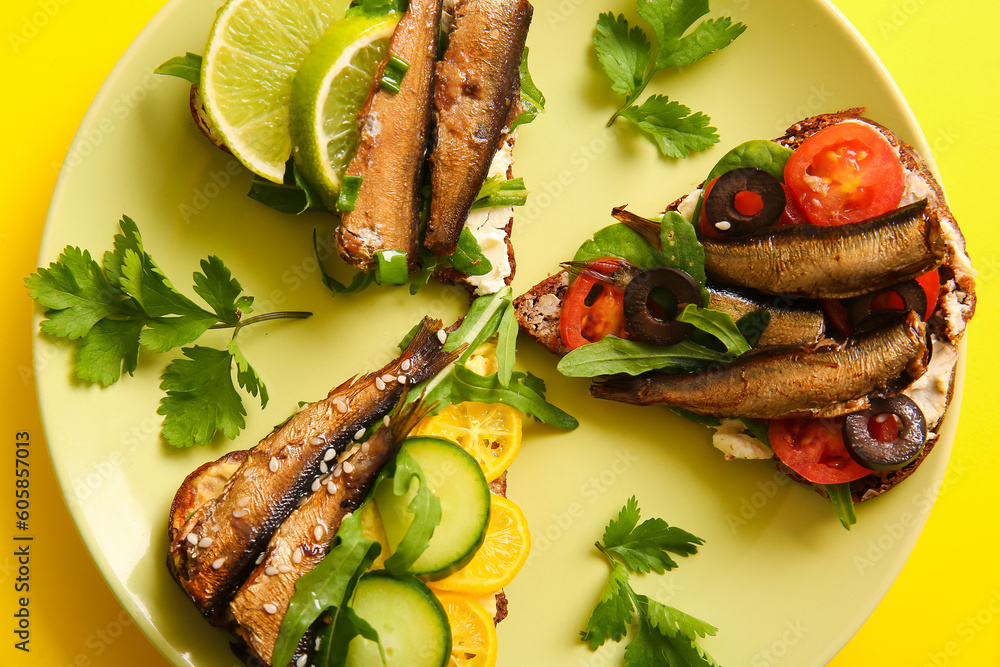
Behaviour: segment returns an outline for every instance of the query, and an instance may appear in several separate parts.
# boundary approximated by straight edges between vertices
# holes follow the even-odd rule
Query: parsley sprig
[[[681,158],[714,145],[719,139],[709,117],[662,95],[652,95],[639,106],[634,105],[656,72],[675,67],[685,67],[730,44],[747,28],[743,23],[733,23],[730,17],[704,20],[688,33],[696,20],[709,12],[709,0],[637,0],[639,15],[652,26],[657,47],[654,55],[651,43],[645,31],[637,26],[630,27],[623,14],[602,13],[599,17],[593,39],[599,60],[612,83],[612,90],[626,99],[608,122],[609,128],[620,115],[649,134],[664,156]]]
[[[663,572],[677,568],[677,563],[671,554],[685,557],[696,553],[703,540],[658,518],[650,518],[639,524],[640,512],[637,499],[633,496],[606,528],[602,542],[594,544],[608,561],[611,570],[600,600],[581,635],[594,651],[610,639],[618,643],[627,635],[635,620],[635,631],[625,651],[624,667],[719,667],[718,663],[697,644],[698,639],[717,634],[714,626],[634,591],[629,582],[629,573]]]
[[[169,363],[161,377],[160,388],[166,392],[157,411],[164,418],[161,434],[170,445],[181,447],[210,442],[219,430],[232,439],[245,427],[245,408],[231,376],[235,366],[237,384],[266,406],[268,399],[266,387],[239,347],[238,334],[244,326],[273,319],[310,317],[308,312],[274,312],[247,317],[253,310],[253,296],[242,295],[242,287],[219,257],[211,256],[201,262],[201,271],[193,273],[194,291],[207,303],[207,310],[178,291],[145,249],[136,223],[124,215],[110,251],[105,252],[100,264],[87,251],[68,245],[48,268],[40,267],[24,280],[30,297],[48,309],[40,330],[55,337],[79,341],[74,369],[79,379],[107,387],[119,380],[123,371],[130,375],[137,369],[140,347],[153,352],[165,352],[193,342],[210,329],[232,328],[232,337],[224,350],[197,345],[180,349],[183,356]]]

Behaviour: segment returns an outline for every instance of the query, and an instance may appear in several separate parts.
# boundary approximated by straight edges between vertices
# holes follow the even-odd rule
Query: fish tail
[[[662,244],[660,236],[661,225],[659,223],[646,219],[627,210],[624,206],[616,207],[612,210],[612,216],[631,230],[635,232],[656,249],[662,252]]]

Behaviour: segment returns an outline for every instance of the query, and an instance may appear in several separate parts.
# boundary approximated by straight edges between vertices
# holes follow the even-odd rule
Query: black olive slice
[[[666,321],[654,316],[650,311],[648,301],[653,290],[659,287],[668,290],[676,297],[678,314],[689,304],[702,305],[702,294],[695,280],[687,273],[678,269],[666,267],[657,267],[639,273],[627,286],[624,293],[623,310],[632,338],[649,343],[666,346],[681,342],[691,334],[693,328],[690,324],[673,320]]]
[[[927,300],[926,293],[916,280],[911,279],[877,292],[853,298],[845,302],[845,306],[849,322],[856,333],[863,331],[877,328],[887,322],[888,313],[896,314],[914,310],[922,319],[927,309]],[[895,293],[904,301],[902,309],[885,309],[872,313],[871,308],[872,302],[876,297],[888,293]]]
[[[886,399],[872,399],[868,409],[848,415],[844,423],[842,432],[847,451],[854,460],[864,467],[878,471],[887,471],[899,469],[910,463],[919,456],[926,442],[927,432],[926,420],[920,408],[909,398],[904,395],[899,395]],[[899,432],[896,440],[886,443],[876,439],[869,433],[869,421],[881,415],[895,415],[899,420]]]
[[[725,173],[716,181],[704,203],[707,221],[728,238],[743,237],[775,224],[780,218],[786,206],[785,192],[779,180],[764,170],[753,168],[737,168]],[[746,191],[753,192],[762,198],[762,209],[754,215],[746,215],[738,211],[735,201],[737,194]]]

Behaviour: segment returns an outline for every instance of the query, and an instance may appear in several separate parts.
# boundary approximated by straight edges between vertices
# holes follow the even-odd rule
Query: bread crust
[[[878,130],[899,154],[902,163],[907,172],[917,175],[927,186],[928,212],[940,223],[947,250],[944,262],[940,269],[942,286],[934,313],[927,324],[932,341],[955,350],[975,309],[975,273],[967,255],[964,238],[948,206],[944,191],[927,164],[914,149],[885,127],[863,116],[864,108],[851,109],[806,118],[789,127],[785,134],[773,141],[794,149],[819,130],[847,121],[862,122]],[[568,288],[569,274],[564,270],[544,279],[514,301],[520,327],[531,338],[554,354],[561,356],[569,351],[559,335],[559,308]],[[895,471],[873,473],[851,483],[852,498],[859,503],[884,493],[910,476],[923,461],[936,444],[940,427],[954,393],[956,372],[952,366],[944,401],[945,409],[939,418],[928,424],[929,438],[922,454],[911,464]],[[774,457],[776,468],[796,481],[811,486],[822,495],[827,495],[822,486],[807,481]],[[664,211],[675,211],[688,195],[684,194],[667,206]]]

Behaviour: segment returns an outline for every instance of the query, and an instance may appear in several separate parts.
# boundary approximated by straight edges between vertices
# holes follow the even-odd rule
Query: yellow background
[[[914,111],[933,150],[957,220],[961,221],[979,277],[979,306],[968,335],[968,369],[959,430],[944,486],[916,547],[895,584],[867,623],[831,664],[978,667],[1000,665],[1000,580],[997,500],[996,409],[989,407],[997,394],[1000,262],[996,223],[1000,106],[1000,51],[995,45],[1000,8],[993,0],[835,0],[887,66]],[[20,283],[35,267],[39,239],[58,168],[81,119],[107,73],[133,38],[162,5],[163,0],[5,0],[0,13],[4,75],[2,204],[5,210],[0,228],[0,310],[3,314],[0,437],[7,455],[0,464],[0,489],[12,489],[14,433],[29,430],[32,437],[32,488],[31,653],[13,650],[16,564],[9,541],[13,494],[0,494],[0,664],[40,666],[166,664],[121,609],[92,564],[63,504],[44,446],[31,374],[32,306]]]

